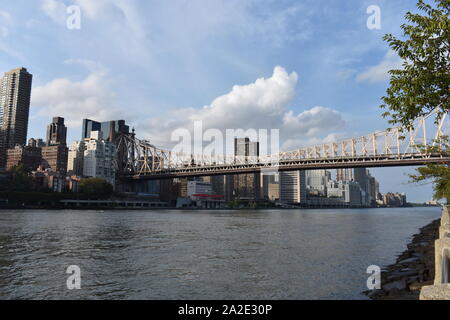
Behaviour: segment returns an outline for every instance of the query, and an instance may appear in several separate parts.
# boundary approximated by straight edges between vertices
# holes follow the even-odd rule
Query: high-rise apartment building
[[[47,130],[47,146],[62,145],[66,145],[67,129],[64,123],[64,118],[58,117],[54,117],[52,123],[48,125]]]
[[[82,176],[83,174],[84,152],[86,148],[85,145],[84,141],[75,141],[70,145],[68,155],[68,166],[67,170],[70,175]]]
[[[54,145],[52,146],[46,146],[42,147],[42,163],[44,167],[52,170],[52,171],[60,173],[64,175],[67,173],[68,153],[68,148],[64,145]]]
[[[318,196],[326,196],[327,194],[327,185],[328,183],[331,179],[331,175],[329,171],[325,170],[311,170],[306,172],[306,183],[310,194]]]
[[[280,190],[279,194],[280,202],[285,203],[292,204],[305,203],[307,197],[306,190],[306,175],[304,170],[299,170],[295,171],[279,172],[279,186]]]
[[[32,82],[32,75],[24,68],[18,68],[5,73],[0,80],[0,169],[5,167],[6,163],[6,150],[14,147],[17,145],[25,145],[27,136],[30,101]]]
[[[226,197],[228,201],[234,199],[255,201],[261,198],[261,177],[260,173],[252,174],[248,174],[228,175],[226,181]],[[259,142],[251,142],[249,138],[235,138],[234,145],[234,152],[235,157],[255,157],[259,156]]]
[[[371,195],[374,195],[374,192],[372,192],[371,187],[371,176],[369,172],[366,168],[355,168],[354,171],[354,178],[355,182],[358,182],[361,188],[361,189],[364,193],[363,201],[363,205],[368,206],[370,206],[372,203]]]
[[[115,174],[116,172],[114,162],[115,162],[116,148],[114,143],[101,139],[101,132],[91,132],[90,138],[84,139],[84,143],[85,147],[84,151],[83,168],[83,176],[88,177],[102,178],[114,186],[115,186]]]
[[[58,117],[54,117],[52,123],[48,125],[47,130],[47,137],[46,146],[42,147],[42,161],[45,168],[48,168],[55,172],[63,174],[67,174],[68,156],[68,149],[66,145],[67,128],[64,124],[64,118]]]

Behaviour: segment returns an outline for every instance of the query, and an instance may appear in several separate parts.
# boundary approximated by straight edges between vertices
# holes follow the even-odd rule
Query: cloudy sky
[[[137,134],[161,146],[168,146],[172,130],[180,127],[191,128],[193,120],[203,120],[204,126],[212,128],[280,128],[283,148],[294,149],[312,143],[365,134],[388,127],[378,107],[388,85],[388,70],[399,65],[399,59],[381,39],[385,33],[400,34],[400,26],[407,11],[415,11],[416,0],[301,0],[158,0],[0,0],[0,72],[24,65],[34,76],[29,137],[44,137],[46,125],[53,116],[64,116],[69,127],[69,140],[79,139],[81,134],[81,120],[88,117],[97,120],[124,119],[136,128]],[[406,192],[410,201],[425,201],[431,198],[431,186],[409,185],[407,174],[413,169],[386,168],[370,170],[381,181],[381,192],[395,191]],[[381,7],[381,30],[370,30],[367,26],[367,8],[372,5]],[[81,29],[67,29],[67,7],[77,5],[81,10]]]

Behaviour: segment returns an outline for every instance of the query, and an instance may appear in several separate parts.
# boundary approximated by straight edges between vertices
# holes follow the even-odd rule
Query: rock
[[[405,279],[402,279],[400,280],[386,284],[382,287],[385,290],[390,292],[390,293],[395,290],[403,290],[407,288],[406,282]]]
[[[411,257],[413,258],[407,258],[409,259],[402,260],[397,263],[401,264],[404,264],[414,262],[420,261],[420,259],[416,257]]]
[[[433,285],[434,281],[435,280],[430,280],[432,281],[420,282],[415,282],[409,285],[409,290],[412,291],[419,291],[423,288],[421,287]]]

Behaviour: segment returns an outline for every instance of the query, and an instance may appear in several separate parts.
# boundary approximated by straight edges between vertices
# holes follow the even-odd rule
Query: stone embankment
[[[378,300],[423,300],[450,299],[450,286],[449,282],[450,272],[450,215],[449,217],[450,206],[443,207],[443,213],[441,218],[420,229],[420,232],[414,236],[406,251],[399,255],[395,263],[384,268],[381,275],[381,289],[372,291],[365,292],[371,299]]]
[[[436,220],[421,229],[419,233],[413,236],[411,243],[407,245],[407,250],[398,256],[395,263],[383,268],[381,275],[381,290],[368,291],[364,292],[372,299],[377,300],[415,300],[419,299],[420,291],[422,287],[433,283],[434,275],[434,241],[438,237],[440,221]]]
[[[435,251],[434,254],[435,269],[434,284],[422,288],[420,295],[420,300],[450,300],[450,206],[443,207],[443,213],[440,222],[439,233],[434,247]]]

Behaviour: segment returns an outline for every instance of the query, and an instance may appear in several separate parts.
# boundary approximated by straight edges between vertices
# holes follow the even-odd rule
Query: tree
[[[449,18],[450,0],[433,0],[436,4],[435,8],[423,1],[419,0],[417,6],[420,10],[424,11],[425,15],[406,13],[405,18],[411,24],[403,24],[401,28],[404,34],[404,40],[399,39],[390,34],[385,35],[384,39],[389,45],[403,60],[403,69],[391,70],[390,86],[387,91],[387,95],[381,99],[385,102],[381,107],[391,110],[384,113],[384,117],[391,117],[390,123],[410,126],[411,122],[420,116],[424,115],[437,108],[439,117],[449,109],[450,103],[450,55],[450,22]]]
[[[391,70],[390,86],[387,90],[387,95],[381,99],[384,103],[381,108],[390,109],[382,115],[390,118],[389,122],[393,124],[399,124],[411,129],[413,120],[432,111],[437,109],[437,120],[450,109],[450,49],[450,22],[449,18],[450,0],[433,0],[434,6],[428,4],[423,0],[419,0],[417,6],[424,14],[414,14],[410,12],[406,13],[405,18],[409,23],[401,26],[404,39],[399,39],[390,34],[385,35],[384,39],[389,45],[403,60],[402,69]],[[435,199],[450,198],[450,168],[448,163],[430,165],[417,169],[417,174],[410,176],[414,183],[431,179],[434,183]]]
[[[24,164],[20,164],[10,168],[9,173],[11,174],[10,179],[3,180],[0,184],[0,189],[6,191],[29,191],[33,190],[34,184],[34,179],[30,176],[30,172]]]
[[[110,197],[113,193],[113,186],[109,183],[103,179],[97,178],[85,178],[80,181],[80,192],[85,195],[91,197],[102,198],[106,198]]]

